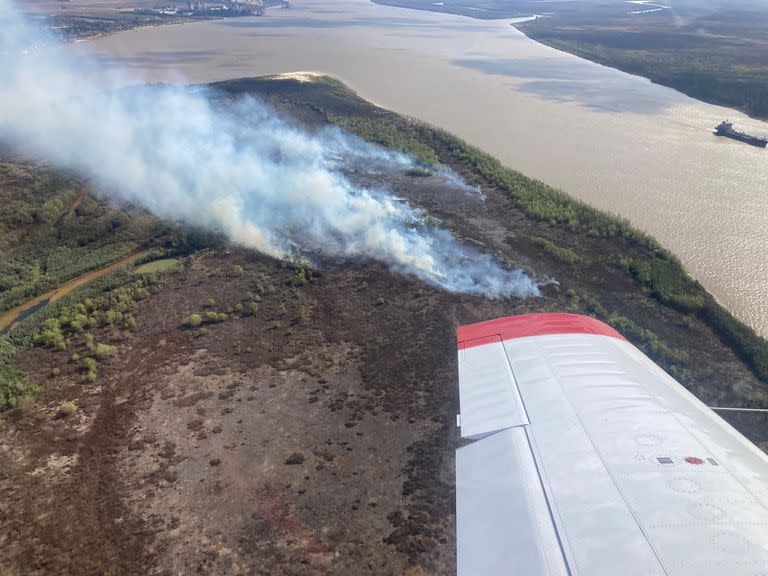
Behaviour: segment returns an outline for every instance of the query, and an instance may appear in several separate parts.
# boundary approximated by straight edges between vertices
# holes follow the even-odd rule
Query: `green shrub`
[[[768,348],[764,339],[760,338],[753,330],[736,319],[721,306],[711,297],[707,297],[705,304],[699,313],[701,318],[711,326],[726,344],[730,345],[745,362],[750,365],[764,382],[768,382]]]
[[[116,324],[122,320],[122,312],[115,310],[107,310],[104,315],[104,323],[110,326]]]
[[[574,266],[580,262],[581,260],[580,256],[570,249],[559,245],[548,239],[541,237],[535,237],[532,239],[534,244],[542,248],[545,252],[566,263]]]
[[[432,175],[430,171],[420,167],[413,167],[406,170],[405,174],[410,177],[420,178],[424,177],[428,177]]]
[[[95,354],[98,359],[101,360],[114,356],[116,354],[117,350],[116,346],[114,346],[102,343],[97,343],[95,350]]]
[[[186,317],[183,321],[183,325],[188,328],[192,328],[197,327],[204,321],[200,314],[194,313]]]
[[[77,406],[74,402],[68,401],[60,405],[57,412],[57,416],[61,418],[67,418],[71,417],[77,412]]]
[[[632,259],[625,259],[624,262],[626,267],[639,282],[650,290],[653,295],[662,302],[685,312],[693,312],[704,306],[705,292],[701,286],[686,275],[679,262],[671,258],[664,259],[656,257],[648,260]]]
[[[66,341],[59,324],[57,320],[53,318],[48,318],[44,323],[41,331],[36,338],[36,343],[46,346],[50,346],[62,350],[66,349]]]
[[[647,347],[651,356],[655,359],[664,361],[669,367],[674,366],[678,371],[678,373],[683,374],[682,368],[674,365],[687,362],[689,357],[686,352],[672,349],[665,343],[653,332],[643,328],[631,320],[623,316],[613,316],[608,319],[609,324],[610,324],[626,337]]]
[[[94,358],[90,357],[83,358],[82,368],[84,373],[81,378],[85,382],[94,382],[97,378],[97,369],[98,363]]]
[[[420,141],[420,136],[416,126],[409,126],[403,123],[388,122],[382,118],[352,117],[337,115],[326,111],[328,120],[365,139],[388,148],[400,150],[410,155],[422,163],[428,165],[435,165],[439,163],[437,155],[431,147]]]
[[[306,285],[309,279],[309,275],[306,269],[302,267],[297,273],[295,278],[295,282],[299,285]]]
[[[90,320],[86,314],[78,313],[69,321],[69,325],[73,332],[78,333],[84,329],[91,327]]]

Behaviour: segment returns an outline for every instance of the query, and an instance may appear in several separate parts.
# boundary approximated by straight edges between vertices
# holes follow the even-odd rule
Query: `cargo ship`
[[[745,133],[734,130],[732,122],[724,121],[718,125],[714,134],[727,137],[733,139],[758,147],[765,148],[768,143],[768,139],[749,135]]]

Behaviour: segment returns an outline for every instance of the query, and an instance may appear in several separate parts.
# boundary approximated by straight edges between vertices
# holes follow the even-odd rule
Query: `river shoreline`
[[[743,6],[735,6],[724,12],[693,9],[689,6],[674,11],[668,6],[645,0],[625,0],[625,4],[635,4],[649,8],[625,11],[620,3],[610,6],[604,4],[577,10],[561,3],[553,11],[526,20],[512,24],[533,41],[592,62],[646,78],[656,84],[674,89],[703,102],[736,109],[756,120],[768,121],[768,88],[765,44],[768,40],[764,24],[768,18]],[[511,11],[503,2],[496,6],[492,0],[485,2],[486,8],[478,9],[451,2],[426,3],[421,0],[370,0],[378,4],[441,14],[453,14],[480,20],[506,20],[517,17],[524,11],[535,15],[542,6],[536,1],[516,3],[517,9]]]
[[[642,78],[654,84],[675,90],[689,97],[712,105],[724,107],[732,107],[752,119],[763,122],[768,122],[768,114],[757,114],[742,106],[734,106],[733,103],[716,95],[706,95],[679,82],[672,81],[657,73],[652,70],[640,70],[636,67],[629,67],[618,61],[608,58],[601,58],[589,50],[579,49],[576,45],[559,42],[555,39],[548,39],[533,32],[522,25],[514,24],[515,28],[532,41],[559,51],[567,53],[596,64]]]

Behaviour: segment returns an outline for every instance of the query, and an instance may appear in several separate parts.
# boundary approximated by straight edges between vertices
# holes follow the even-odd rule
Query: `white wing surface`
[[[591,318],[569,314],[534,314],[501,319],[458,328],[462,437],[471,442],[456,451],[458,576],[527,576],[552,575],[611,576],[768,576],[768,458],[609,326]]]

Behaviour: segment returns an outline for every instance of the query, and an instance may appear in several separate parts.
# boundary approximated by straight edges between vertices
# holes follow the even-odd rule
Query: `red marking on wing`
[[[463,349],[485,344],[495,341],[498,337],[502,340],[534,336],[556,334],[593,334],[609,336],[622,340],[626,340],[621,334],[608,325],[596,319],[581,315],[560,313],[545,313],[541,314],[529,314],[508,317],[457,327],[458,348]]]

